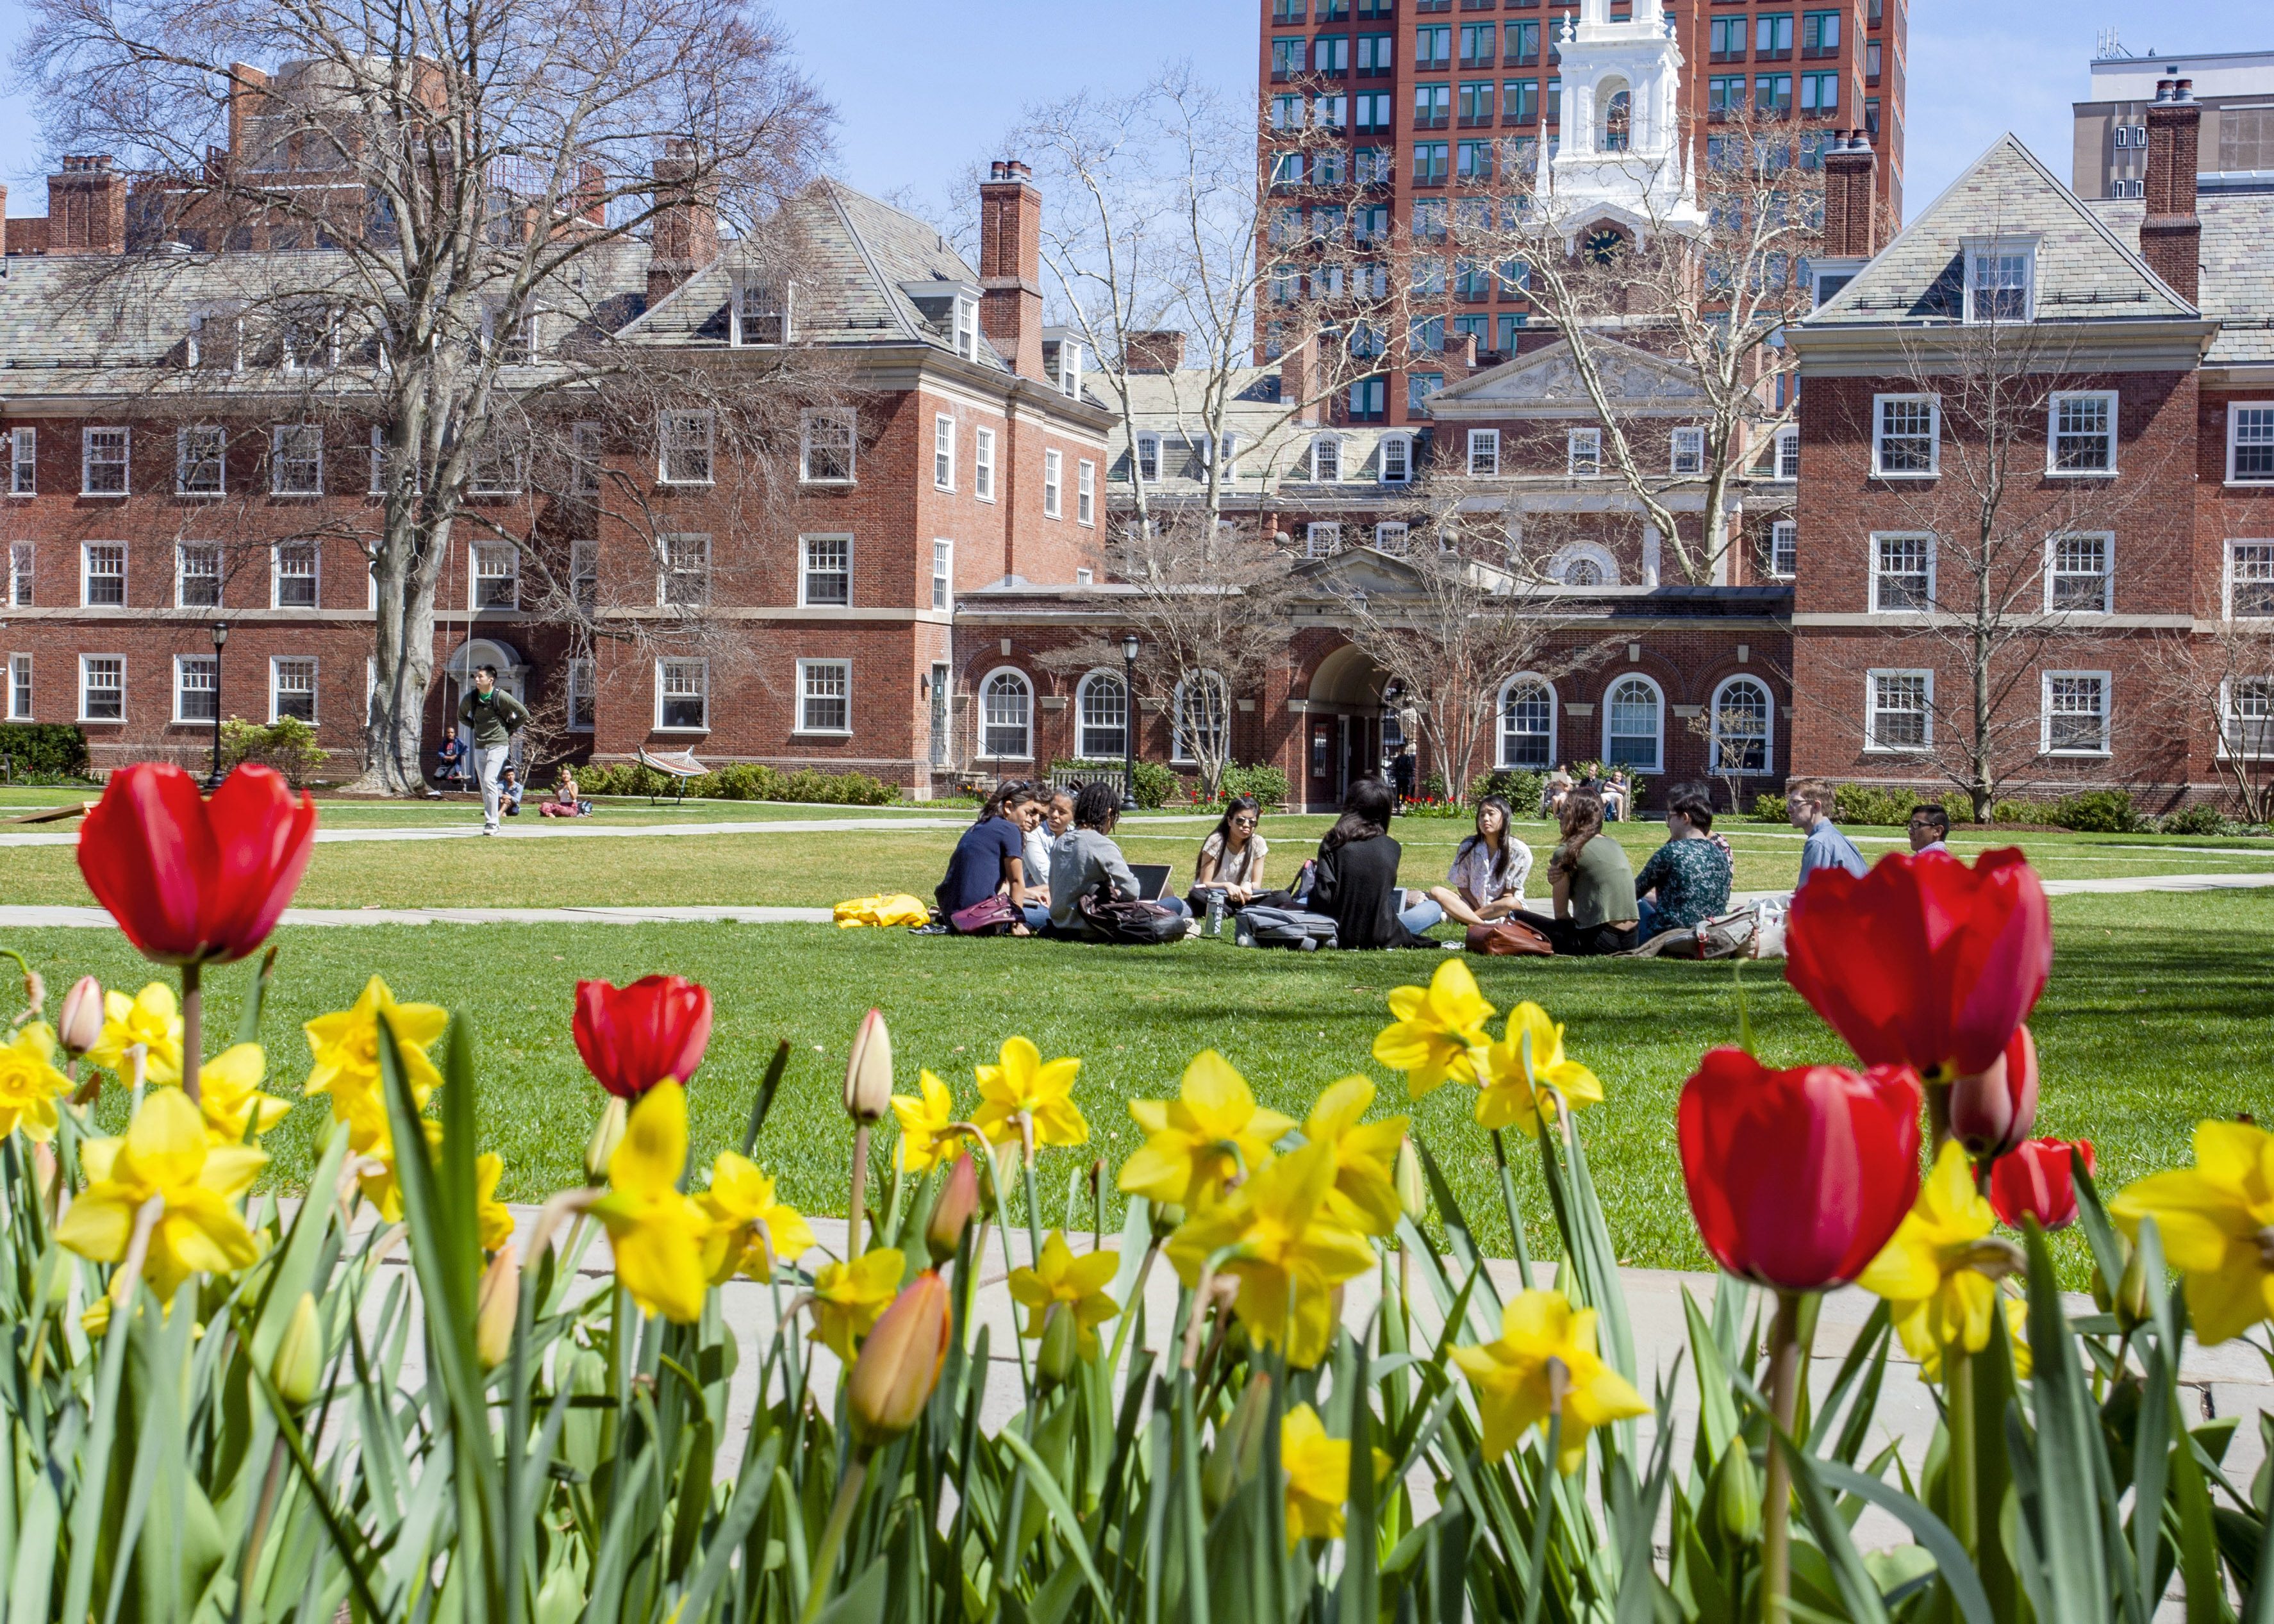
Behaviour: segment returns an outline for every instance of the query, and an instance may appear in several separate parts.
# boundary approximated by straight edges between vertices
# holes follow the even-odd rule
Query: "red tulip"
[[[1818,871],[1796,895],[1789,914],[1786,978],[1867,1065],[1909,1064],[1928,1084],[1945,1084],[1989,1070],[2032,1009],[2050,975],[2052,937],[2048,906],[2038,879],[2017,848],[1984,853],[1971,868],[1944,853],[1889,855],[1861,880],[1841,872]]]
[[[2029,1026],[2018,1026],[2005,1052],[1981,1074],[1958,1079],[1949,1094],[1950,1131],[1976,1159],[2001,1157],[2029,1137],[2038,1103],[2039,1078],[2037,1051]]]
[[[2071,1154],[2074,1149],[2090,1172],[2095,1166],[2095,1151],[2090,1140],[2066,1142],[2050,1138],[2025,1141],[1998,1159],[1992,1169],[1990,1200],[1999,1221],[2018,1229],[2024,1215],[2035,1218],[2041,1229],[2049,1231],[2067,1227],[2078,1214]]]
[[[234,961],[253,952],[272,931],[305,873],[311,853],[318,812],[305,793],[296,804],[280,773],[255,764],[238,767],[207,801],[191,775],[171,765],[142,762],[113,774],[98,805],[85,819],[77,849],[87,885],[140,952],[155,962],[181,966]]]
[[[712,998],[707,989],[677,975],[649,975],[621,989],[601,981],[579,981],[572,1026],[576,1044],[590,1071],[606,1091],[623,1099],[636,1099],[666,1077],[684,1086],[701,1062],[712,1028]]]
[[[1726,1270],[1759,1283],[1794,1291],[1820,1290],[1852,1281],[1877,1256],[1909,1212],[1917,1189],[1919,1085],[1909,1068],[1882,1065],[1863,1074],[1830,1065],[1772,1071],[1739,1049],[1709,1050],[1683,1089],[1678,1107],[1678,1139],[1690,1204],[1706,1249]]]

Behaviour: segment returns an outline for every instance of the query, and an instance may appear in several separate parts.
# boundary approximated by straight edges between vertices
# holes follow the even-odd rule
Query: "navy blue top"
[[[937,894],[942,908],[952,914],[974,905],[995,892],[1005,878],[1004,859],[1023,857],[1024,836],[1018,825],[1000,816],[991,816],[968,829],[956,845],[944,880]]]

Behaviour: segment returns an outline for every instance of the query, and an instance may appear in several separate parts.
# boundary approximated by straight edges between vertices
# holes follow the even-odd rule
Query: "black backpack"
[[[1092,891],[1078,898],[1077,909],[1093,936],[1111,944],[1141,945],[1159,944],[1182,939],[1188,921],[1184,915],[1163,905],[1147,901],[1118,899]]]
[[[1251,905],[1240,913],[1236,929],[1236,940],[1259,946],[1277,946],[1306,951],[1337,947],[1337,921],[1330,916],[1306,910]]]

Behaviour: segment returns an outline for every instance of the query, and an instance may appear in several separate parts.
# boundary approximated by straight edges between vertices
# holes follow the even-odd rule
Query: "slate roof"
[[[1390,435],[1416,437],[1411,466],[1419,467],[1429,432],[1426,429],[1390,429],[1376,425],[1344,425],[1331,429],[1342,440],[1341,481],[1332,485],[1308,482],[1308,446],[1314,436],[1329,431],[1325,424],[1282,422],[1278,368],[1276,365],[1238,369],[1231,374],[1234,396],[1225,413],[1225,427],[1236,436],[1237,474],[1227,494],[1247,499],[1269,493],[1338,500],[1365,494],[1377,484],[1381,441]],[[1207,489],[1202,402],[1209,375],[1202,368],[1132,374],[1128,378],[1131,411],[1141,433],[1158,433],[1162,440],[1160,477],[1150,488],[1155,495],[1200,497]],[[1118,413],[1109,447],[1109,481],[1127,483],[1134,471],[1126,428]],[[1382,493],[1403,493],[1410,487],[1396,485],[1378,487]]]
[[[2209,366],[2274,364],[2274,193],[2198,194],[2197,214],[2202,223],[2199,304],[2202,314],[2221,323],[2203,364]],[[2112,199],[2090,202],[2091,212],[2126,241],[2136,240],[2145,200]]]

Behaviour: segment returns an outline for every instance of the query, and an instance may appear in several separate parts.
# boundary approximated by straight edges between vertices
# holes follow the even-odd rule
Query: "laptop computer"
[[[1139,898],[1156,902],[1162,898],[1171,870],[1171,864],[1130,864],[1131,872],[1137,883]]]

